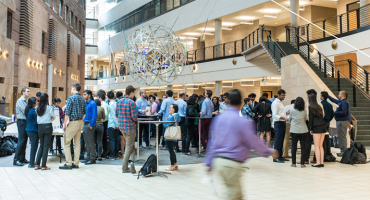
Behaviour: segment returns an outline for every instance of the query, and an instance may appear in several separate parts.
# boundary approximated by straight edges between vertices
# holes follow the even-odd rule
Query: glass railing
[[[92,70],[90,71],[86,71],[85,74],[85,78],[88,79],[99,79],[103,78],[119,76],[123,76],[128,75],[125,69],[126,68],[115,68],[111,69],[96,71]]]

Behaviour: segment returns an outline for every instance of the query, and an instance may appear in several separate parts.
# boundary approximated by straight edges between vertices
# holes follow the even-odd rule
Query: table
[[[139,150],[140,146],[139,141],[140,140],[139,137],[140,133],[139,135],[140,130],[139,128],[140,124],[139,126],[139,121],[143,121],[148,120],[146,121],[154,120],[150,118],[137,118],[138,122],[138,128],[137,126],[138,131],[137,138],[137,159],[133,162],[137,162],[144,161],[146,160],[140,160],[139,157]],[[149,143],[150,141],[150,134],[149,136]],[[149,145],[148,150],[150,147]]]
[[[199,145],[198,143],[199,151],[198,158],[201,157],[201,119],[211,119],[214,117],[188,117],[186,118],[199,119],[198,125],[199,137]]]
[[[64,133],[63,129],[56,129],[55,131],[54,129],[52,135],[55,136],[60,136],[64,137]],[[60,164],[62,160],[62,154],[59,154],[60,160]],[[58,156],[58,151],[56,151],[56,155]],[[63,150],[62,146],[61,149],[62,150]],[[52,143],[51,145],[53,145]],[[54,150],[53,148],[52,150]],[[56,148],[55,150],[57,150]]]
[[[156,142],[156,155],[157,163],[156,161],[157,168],[157,172],[150,174],[146,176],[157,176],[166,177],[168,179],[167,175],[164,174],[172,174],[168,172],[160,172],[158,169],[159,164],[158,163],[159,152],[158,147],[159,149],[159,144],[160,143]],[[156,125],[156,141],[158,141],[158,127],[160,124],[167,123],[176,123],[173,121],[140,121],[137,123],[149,124],[151,123]]]

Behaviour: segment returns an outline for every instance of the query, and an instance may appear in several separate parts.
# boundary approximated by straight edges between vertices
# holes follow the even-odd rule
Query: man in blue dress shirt
[[[178,105],[178,113],[180,116],[181,120],[179,123],[179,124],[181,127],[181,132],[182,148],[182,152],[185,153],[186,139],[187,132],[186,129],[185,122],[186,112],[187,104],[184,99],[185,97],[186,99],[186,93],[184,92],[180,92],[179,97],[180,98],[176,101],[174,103]],[[178,148],[178,144],[177,142],[177,146]]]
[[[85,140],[87,149],[87,158],[85,164],[94,164],[96,163],[95,159],[96,155],[95,146],[94,135],[96,126],[97,112],[97,106],[93,98],[92,92],[89,90],[85,90],[83,94],[83,96],[86,101],[86,115],[84,119],[83,120],[84,124],[83,129],[83,139]],[[82,144],[80,148],[83,148]]]
[[[160,111],[156,114],[159,115],[163,115],[162,120],[165,121],[172,115],[169,113],[170,107],[175,101],[172,97],[173,96],[173,92],[170,90],[166,91],[167,97],[162,103]],[[163,150],[168,150],[165,146],[164,148],[160,148]],[[163,129],[163,134],[165,133],[165,129]]]
[[[146,108],[148,107],[148,103],[146,99],[145,100],[146,94],[146,92],[144,91],[140,91],[140,97],[136,102],[136,106],[138,109],[138,114],[141,115],[145,115],[148,111]],[[149,142],[149,124],[140,124],[139,135],[138,133],[139,144],[141,148],[142,146],[142,137],[144,137],[144,142],[146,143],[146,147],[149,147],[150,143]]]
[[[214,105],[210,99],[211,98],[213,93],[211,90],[207,90],[205,94],[205,99],[202,104],[201,113],[200,111],[201,116],[199,117],[212,117],[212,113],[214,108]],[[201,122],[201,133],[202,133],[201,137],[201,141],[202,145],[206,150],[207,146],[207,142],[209,138],[209,130],[211,122],[211,119],[202,119]],[[203,134],[204,131],[204,136]]]

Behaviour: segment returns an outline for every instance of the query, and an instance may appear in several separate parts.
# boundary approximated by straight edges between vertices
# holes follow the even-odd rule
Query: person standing
[[[285,112],[285,108],[282,102],[285,98],[286,94],[286,92],[282,89],[278,91],[278,98],[273,102],[272,107],[272,111],[274,124],[275,134],[274,149],[276,149],[277,150],[279,154],[279,158],[273,160],[273,162],[283,163],[290,160],[288,160],[282,157],[283,155],[283,145],[285,134],[286,126],[286,122],[289,119],[285,116],[291,112]]]
[[[62,124],[63,124],[62,120],[64,117],[64,112],[63,112],[61,107],[59,106],[61,102],[61,99],[59,98],[55,98],[53,101],[53,109],[58,108],[59,112],[60,122],[60,128],[62,128]],[[56,140],[56,148],[60,155],[62,155],[61,138],[61,136],[55,136]],[[54,136],[52,136],[51,139],[51,145],[50,152],[53,156],[54,153],[53,148]]]
[[[324,147],[324,155],[328,155],[326,154],[332,155],[331,152],[331,142],[329,137],[329,133],[330,123],[332,119],[333,119],[335,115],[333,110],[333,106],[327,101],[328,97],[329,97],[328,92],[322,90],[320,100],[321,98],[321,103],[323,107],[325,115],[324,118],[326,125],[326,130],[323,147]]]
[[[153,95],[155,99],[155,103],[158,105],[159,104],[159,100],[158,95],[159,94],[155,93]]]
[[[102,157],[107,157],[109,156],[108,141],[108,127],[109,109],[109,105],[105,102],[106,100],[106,92],[103,90],[99,90],[97,94],[98,98],[99,99],[101,103],[101,107],[103,108],[105,113],[105,117],[103,123],[103,131],[102,142],[103,148]]]
[[[243,199],[242,189],[241,187],[240,180],[243,174],[243,163],[251,157],[250,150],[253,149],[262,156],[267,157],[271,155],[275,158],[279,157],[276,150],[271,149],[260,140],[257,135],[254,122],[245,120],[239,116],[239,112],[242,101],[242,96],[239,90],[235,89],[230,93],[230,107],[222,114],[214,119],[211,126],[212,133],[214,137],[207,147],[207,152],[205,162],[208,168],[208,172],[214,171],[218,175],[219,175],[226,186],[226,189],[221,196],[222,199]]]
[[[135,122],[137,121],[136,104],[132,99],[135,94],[135,89],[132,85],[128,85],[125,90],[126,96],[120,100],[117,104],[116,109],[116,113],[115,115],[118,119],[119,124],[119,128],[122,134],[126,141],[126,151],[124,155],[122,167],[122,173],[136,173],[135,167],[133,161],[135,149],[134,147],[136,134],[136,126]],[[129,161],[129,157],[131,161],[130,168],[128,167]]]
[[[103,123],[105,119],[105,111],[103,107],[101,107],[102,104],[100,100],[98,99],[96,99],[94,100],[97,106],[97,113],[96,126],[95,130],[94,135],[95,146],[97,147],[98,160],[101,161],[102,159],[103,143],[102,145],[103,139],[102,141],[104,129]]]
[[[96,164],[96,159],[95,161],[96,155],[94,137],[94,135],[96,127],[97,111],[97,106],[93,99],[93,96],[91,91],[89,90],[85,90],[83,94],[83,96],[86,102],[86,115],[83,121],[84,122],[83,131],[83,137],[86,144],[87,156],[87,158],[85,164]]]
[[[149,124],[140,124],[139,128],[139,132],[138,137],[140,147],[142,147],[142,139],[144,139],[145,144],[146,142],[146,147],[149,147],[150,145],[149,132]],[[138,109],[139,115],[146,115],[148,104],[147,100],[145,98],[146,96],[146,92],[144,91],[140,91],[140,97],[136,102],[136,106]]]
[[[209,119],[202,119],[201,122],[201,133],[205,132],[204,133],[204,135],[201,135],[201,142],[205,151],[207,148],[207,143],[210,139],[209,134],[209,132],[211,121],[210,117],[212,117],[212,113],[214,108],[212,101],[210,99],[213,93],[211,90],[207,90],[205,94],[205,99],[203,102],[200,114],[201,114],[201,117],[206,117]]]
[[[36,111],[37,115],[38,130],[38,134],[40,142],[40,146],[38,152],[36,160],[36,164],[35,169],[49,170],[50,168],[46,166],[47,159],[51,141],[51,137],[53,132],[52,120],[53,122],[55,118],[54,109],[53,107],[48,105],[48,95],[45,93],[43,93],[40,98],[40,102],[38,106]],[[41,160],[42,158],[42,164],[40,167]]]
[[[212,101],[214,106],[213,115],[217,115],[220,109],[219,97],[216,97],[216,96],[212,98]]]
[[[36,95],[37,103],[37,107],[40,101],[40,98],[42,93],[41,92],[37,92]]]
[[[219,112],[222,113],[222,112],[226,111],[226,110],[229,106],[229,93],[225,93],[223,97],[223,99],[224,101],[220,103]]]
[[[163,120],[169,118],[170,114],[169,112],[170,108],[170,106],[176,101],[172,98],[173,96],[173,92],[171,90],[167,90],[166,92],[167,96],[166,99],[163,100],[160,110],[157,114],[158,115],[162,115],[162,118]],[[163,150],[168,150],[168,148],[164,147],[160,149]],[[165,130],[163,127],[163,135],[164,137]],[[163,140],[166,141],[166,139]]]
[[[156,97],[152,95],[149,96],[149,100],[151,103],[151,115],[156,115],[157,113],[157,108],[158,106],[156,102],[155,103],[156,98],[155,100]],[[156,126],[154,124],[150,124],[151,133],[153,134],[150,136],[155,138],[156,130]],[[157,121],[157,116],[152,117],[153,120],[156,121]]]
[[[28,140],[26,129],[27,124],[25,112],[25,109],[27,105],[27,99],[29,98],[30,94],[30,90],[27,88],[22,88],[21,92],[22,96],[17,100],[16,107],[17,126],[18,132],[18,142],[13,161],[13,165],[20,166],[22,166],[29,163],[29,161],[25,159],[25,155],[27,143],[27,138]],[[37,101],[36,99],[36,104],[38,104]]]
[[[305,103],[302,97],[297,97],[297,98],[294,103],[294,106],[289,115],[290,128],[289,130],[292,136],[292,151],[291,149],[292,155],[292,163],[291,167],[296,167],[296,158],[297,144],[298,140],[300,141],[301,153],[301,168],[305,167],[304,163],[305,157],[306,152],[305,151],[306,135],[308,131],[308,129],[306,123],[307,117],[305,109]]]
[[[245,98],[244,101],[244,105],[242,109],[242,113],[241,111],[242,116],[247,116],[248,119],[253,119],[254,114],[255,115],[250,108],[250,104],[251,102],[249,98]]]
[[[271,127],[271,119],[272,115],[270,114],[271,108],[271,106],[268,102],[267,104],[267,100],[263,95],[259,100],[259,104],[257,105],[253,111],[254,114],[258,116],[257,131],[258,132],[260,133],[260,139],[263,140],[264,140],[264,134],[266,134],[266,143],[269,147],[270,143],[271,133],[272,128]]]
[[[310,94],[308,100],[309,98],[309,130],[311,135],[313,135],[315,150],[315,154],[317,162],[314,166],[313,164],[312,167],[324,167],[323,160],[324,160],[324,156],[323,143],[325,135],[326,129],[326,124],[324,118],[324,113],[322,108],[317,102],[317,96],[314,94]]]
[[[250,105],[250,109],[253,111],[258,104],[258,103],[260,103],[255,100],[256,98],[256,94],[254,93],[252,93],[248,95],[248,97],[251,101]],[[256,115],[253,117],[253,119],[257,125],[258,121],[258,118]]]
[[[25,109],[25,115],[27,116],[26,121],[27,119],[27,125],[26,127],[27,135],[30,139],[31,143],[30,158],[30,163],[27,168],[34,168],[35,166],[35,158],[38,147],[39,142],[38,131],[37,116],[35,108],[36,106],[36,101],[37,101],[35,97],[32,97],[28,99],[28,103],[26,108]]]
[[[286,128],[284,141],[283,150],[283,158],[290,158],[292,157],[288,155],[289,148],[290,132],[291,134],[290,129],[290,123],[288,120],[286,123]],[[294,104],[295,100],[292,100],[290,105],[285,106],[285,112],[286,112],[290,111],[294,109]],[[289,115],[291,114],[287,114],[287,118],[289,118]]]
[[[67,103],[64,122],[63,127],[63,131],[65,131],[64,140],[64,147],[66,163],[62,166],[59,167],[59,169],[68,170],[73,169],[71,168],[78,169],[79,167],[79,154],[81,146],[80,145],[81,132],[84,124],[83,120],[86,114],[86,103],[83,97],[79,93],[81,89],[81,85],[77,83],[72,86],[71,93],[73,95],[68,98]],[[71,147],[71,142],[73,138],[75,145],[74,152],[74,158],[72,164]]]
[[[119,147],[120,140],[119,137],[120,133],[118,124],[118,120],[116,116],[116,107],[117,103],[114,97],[114,93],[113,91],[109,91],[107,94],[107,95],[109,102],[109,111],[108,130],[110,146],[110,154],[109,159],[113,160],[118,159]]]
[[[310,159],[311,150],[313,141],[313,135],[311,135],[309,131],[306,134],[305,154],[305,164],[309,164],[310,163],[309,159]],[[317,97],[317,94],[316,90],[312,89],[310,89],[306,91],[307,97],[307,101],[310,94],[315,94]],[[309,104],[307,104],[306,109],[306,114],[307,121],[306,123],[308,128],[309,124],[308,122],[309,116]],[[311,163],[316,163],[315,158],[315,156],[313,160],[311,160]],[[298,164],[300,164],[299,162]]]
[[[182,146],[182,150],[179,149],[179,146],[177,141],[176,143],[176,151],[179,152],[185,153],[186,141],[186,136],[187,136],[185,123],[186,117],[186,112],[187,104],[184,100],[185,96],[186,98],[186,93],[184,92],[180,92],[178,100],[174,102],[178,107],[178,112],[176,112],[180,117],[179,125],[181,126],[181,134]]]
[[[185,149],[185,155],[190,155],[190,149],[189,151],[190,144],[193,138],[195,137],[196,133],[196,125],[195,121],[197,121],[193,118],[188,118],[191,117],[198,117],[201,115],[197,112],[196,107],[196,100],[197,98],[193,96],[191,96],[188,101],[187,103],[186,116],[187,136],[187,139]]]
[[[173,171],[178,170],[177,160],[176,155],[174,149],[174,147],[177,142],[176,140],[171,140],[167,139],[166,141],[168,148],[168,149],[170,156],[171,167],[164,169],[167,171]],[[169,111],[170,115],[168,118],[164,119],[166,121],[172,121],[176,123],[177,126],[179,121],[180,121],[180,117],[178,113],[178,105],[176,104],[171,104],[170,107]],[[164,123],[163,125],[165,130],[168,126],[174,125],[173,124],[175,123]]]
[[[336,122],[339,145],[341,152],[336,155],[340,157],[342,156],[345,149],[347,149],[347,129],[352,126],[350,126],[351,117],[350,110],[350,106],[348,101],[347,100],[347,93],[344,91],[340,91],[339,96],[338,94],[339,100],[332,98],[334,97],[328,96],[328,97],[333,103],[337,104],[337,108],[334,114],[335,114],[335,118]]]

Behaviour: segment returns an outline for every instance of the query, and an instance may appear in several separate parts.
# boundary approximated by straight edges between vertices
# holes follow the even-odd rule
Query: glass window
[[[82,29],[81,25],[81,21],[79,21],[79,33],[81,36],[81,27]]]
[[[65,6],[65,20],[68,24],[68,6]]]
[[[71,10],[70,15],[70,26],[73,27],[73,12]]]
[[[49,0],[45,0],[46,3],[49,4]]]
[[[12,23],[12,11],[11,13],[8,9],[7,16],[7,29],[6,34],[7,38],[11,39]]]
[[[53,9],[56,13],[57,11],[57,0],[53,0]]]
[[[62,18],[63,12],[63,1],[61,0],[59,2],[59,14]]]
[[[166,11],[168,11],[172,9],[173,9],[174,5],[173,2],[174,4],[173,0],[167,0],[166,5]]]
[[[83,25],[82,28],[82,37],[85,38],[85,25]]]
[[[41,53],[45,54],[44,53],[44,44],[45,38],[45,34],[46,33],[42,32],[41,45]]]
[[[78,27],[77,21],[78,23],[77,17],[75,15],[74,28],[77,32],[77,25]]]

